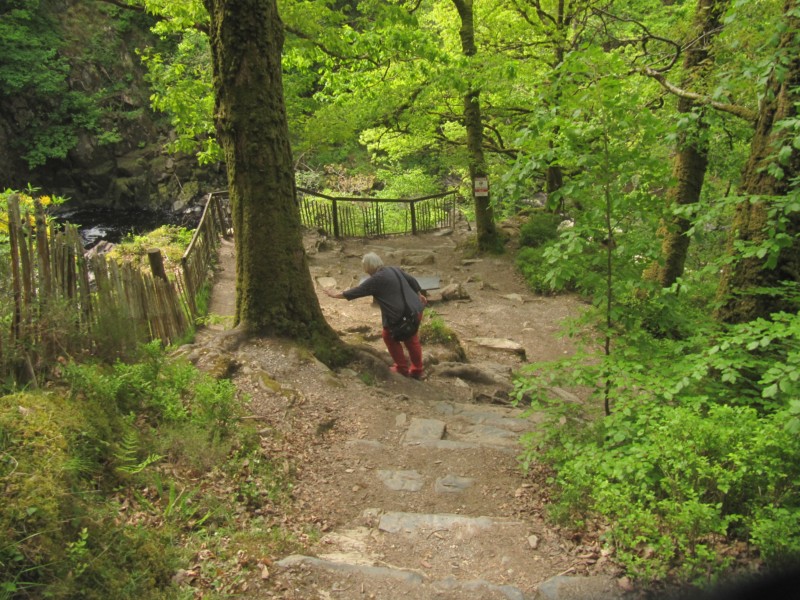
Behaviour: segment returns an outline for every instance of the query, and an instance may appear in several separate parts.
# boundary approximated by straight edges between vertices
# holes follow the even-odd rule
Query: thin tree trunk
[[[552,203],[548,200],[563,187],[563,172],[556,159],[548,165],[546,172],[546,190],[548,201],[548,208],[556,213],[563,212],[565,204],[563,197],[560,197],[557,203]],[[551,66],[554,72],[564,59],[564,42],[567,38],[566,34],[565,15],[565,8],[563,0],[560,0],[557,6],[556,26],[559,33],[559,37],[554,52],[554,60]],[[549,144],[551,149],[554,147],[556,139],[559,133],[559,127],[555,126],[552,132],[553,137]],[[553,103],[557,105],[560,101],[560,93],[554,98]]]
[[[741,194],[745,199],[737,206],[727,252],[732,261],[723,271],[718,291],[720,306],[716,314],[717,318],[728,323],[746,322],[758,318],[769,318],[774,312],[796,309],[779,290],[783,282],[800,283],[800,216],[796,211],[789,214],[778,227],[786,236],[786,244],[772,256],[772,264],[766,264],[766,257],[741,257],[738,248],[741,244],[762,244],[774,238],[775,218],[770,214],[777,204],[775,200],[797,190],[796,180],[800,173],[800,151],[791,145],[786,132],[775,128],[780,121],[797,118],[800,99],[800,50],[797,39],[800,29],[800,0],[785,0],[785,29],[782,34],[776,62],[781,68],[775,68],[769,80],[757,123],[749,158],[744,170]],[[778,152],[790,149],[780,162],[782,174],[779,178],[768,166],[778,164]]]
[[[467,136],[467,145],[469,156],[469,169],[476,214],[476,223],[478,247],[483,251],[496,249],[499,241],[489,194],[482,196],[475,195],[475,179],[488,176],[485,156],[483,150],[483,124],[481,114],[478,89],[467,93],[464,98],[464,120]],[[474,56],[477,52],[474,36],[474,20],[472,0],[453,0],[461,20],[460,34],[463,54],[467,56]]]
[[[672,211],[675,207],[696,204],[699,200],[708,163],[708,144],[705,138],[707,126],[700,113],[695,130],[681,134],[673,164],[673,177],[677,183],[667,191],[666,202],[668,211]],[[695,41],[685,53],[684,66],[686,77],[682,87],[702,86],[704,76],[708,69],[710,41],[719,30],[722,16],[727,8],[730,0],[698,0],[694,31]],[[645,278],[656,281],[663,287],[671,287],[683,273],[690,243],[687,233],[692,225],[691,221],[685,217],[672,214],[662,221],[660,232],[662,238],[661,263],[653,263],[645,273]],[[678,112],[687,114],[698,109],[693,100],[681,97],[678,101]]]
[[[215,115],[218,134],[226,159],[235,241],[237,278],[236,322],[250,333],[269,334],[336,343],[338,338],[323,317],[310,275],[304,250],[282,86],[281,57],[283,30],[275,0],[203,0],[210,17],[210,37],[216,98]]]

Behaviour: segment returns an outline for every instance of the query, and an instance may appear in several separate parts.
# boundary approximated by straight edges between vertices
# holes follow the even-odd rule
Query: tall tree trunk
[[[693,131],[681,133],[676,154],[673,161],[673,176],[676,182],[668,191],[666,197],[667,209],[694,204],[699,201],[708,162],[708,144],[705,138],[707,126],[701,113]],[[685,79],[682,88],[702,87],[702,81],[708,68],[710,42],[720,28],[721,18],[728,6],[730,0],[698,0],[693,29],[694,43],[690,45],[684,56]],[[645,278],[656,281],[663,287],[669,287],[683,274],[690,241],[686,234],[691,226],[690,220],[682,216],[672,215],[663,219],[660,231],[662,238],[661,263],[654,263],[645,273]],[[697,108],[693,100],[681,97],[678,101],[678,113],[691,113]]]
[[[737,206],[727,252],[732,261],[723,271],[718,291],[720,306],[716,315],[720,320],[730,323],[746,322],[758,318],[768,318],[773,312],[797,309],[779,292],[765,292],[765,288],[777,288],[784,282],[800,283],[800,212],[790,212],[782,226],[787,241],[774,258],[774,265],[765,265],[765,258],[740,256],[737,246],[742,242],[749,244],[760,244],[774,237],[774,218],[769,214],[776,204],[776,197],[785,196],[791,192],[797,193],[797,179],[800,174],[800,150],[792,145],[792,140],[786,132],[776,128],[776,124],[785,119],[797,119],[800,100],[800,17],[800,0],[786,0],[784,9],[786,27],[782,34],[775,63],[760,110],[749,158],[744,170],[741,194],[745,199]],[[780,163],[782,174],[779,179],[767,166],[778,163],[778,151],[784,151]]]
[[[226,160],[235,238],[237,281],[236,322],[250,333],[272,334],[332,344],[339,339],[324,319],[312,282],[302,241],[302,232],[295,187],[293,163],[282,87],[281,56],[283,29],[274,0],[203,0],[210,17],[210,38],[216,99],[215,116],[218,135]]]
[[[565,204],[564,198],[560,197],[557,203],[551,203],[550,198],[563,187],[563,171],[555,158],[548,165],[546,171],[546,180],[547,208],[556,213],[563,212]],[[565,53],[564,44],[567,39],[567,27],[565,21],[565,8],[563,0],[558,1],[556,19],[556,30],[558,34],[554,54],[554,59],[551,67],[554,72],[563,61]],[[559,127],[555,126],[552,132],[553,137],[549,144],[552,150],[559,133]],[[552,102],[557,106],[560,102],[560,92]]]
[[[479,249],[483,251],[492,250],[498,247],[499,241],[489,194],[480,196],[475,194],[475,178],[488,177],[487,169],[483,146],[483,124],[481,114],[478,89],[467,93],[464,98],[464,121],[467,137],[467,145],[469,156],[469,169],[476,215],[477,240]],[[474,36],[473,0],[453,0],[461,20],[460,34],[463,54],[469,57],[474,56],[477,52]]]

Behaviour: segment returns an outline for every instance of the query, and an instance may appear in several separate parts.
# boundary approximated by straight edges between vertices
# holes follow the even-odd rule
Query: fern
[[[139,443],[138,435],[135,429],[130,428],[124,435],[118,451],[114,453],[114,458],[118,461],[117,470],[130,475],[137,474],[165,457],[151,452],[143,461],[138,461]]]

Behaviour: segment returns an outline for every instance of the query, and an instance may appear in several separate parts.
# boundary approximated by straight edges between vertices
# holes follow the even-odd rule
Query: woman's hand
[[[419,294],[419,298],[424,308],[427,305],[428,301],[427,297],[421,292]]]

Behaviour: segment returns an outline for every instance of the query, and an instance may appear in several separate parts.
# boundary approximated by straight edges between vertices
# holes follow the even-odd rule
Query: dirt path
[[[340,243],[311,237],[307,241],[311,272],[320,289],[319,300],[328,321],[349,342],[371,348],[375,364],[336,373],[286,343],[260,339],[226,352],[223,333],[233,312],[232,246],[224,245],[219,279],[212,296],[210,326],[199,333],[197,345],[206,348],[198,362],[204,368],[219,369],[219,364],[236,364],[232,378],[241,391],[250,395],[252,415],[265,423],[264,433],[292,476],[295,514],[291,517],[320,532],[319,539],[309,538],[302,555],[280,557],[265,577],[249,585],[250,598],[323,599],[331,598],[506,599],[552,598],[561,600],[623,597],[618,574],[597,543],[570,539],[546,523],[534,480],[524,477],[518,466],[519,435],[538,426],[536,416],[520,419],[521,411],[506,404],[512,372],[528,362],[551,359],[572,351],[568,341],[556,337],[562,319],[580,312],[580,302],[568,297],[545,298],[531,295],[513,268],[511,256],[470,259],[463,254],[472,233],[463,226],[445,234]],[[390,361],[379,335],[379,310],[368,298],[350,302],[328,298],[322,286],[351,287],[362,277],[360,258],[367,251],[377,251],[387,264],[397,264],[419,277],[440,277],[441,287],[430,291],[430,308],[456,332],[467,359],[462,363],[446,348],[425,346],[426,380],[417,382],[388,372]]]

